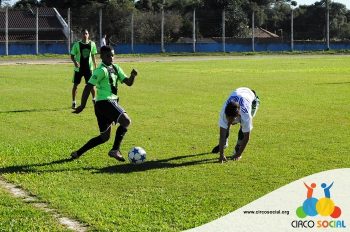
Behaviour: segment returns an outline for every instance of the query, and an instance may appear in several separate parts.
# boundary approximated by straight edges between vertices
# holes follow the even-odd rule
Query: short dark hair
[[[103,54],[101,53],[112,52],[110,51],[114,50],[111,46],[107,45],[106,46],[102,46],[100,49],[100,53]]]
[[[238,103],[233,101],[232,101],[228,102],[228,103],[225,108],[225,112],[226,116],[231,117],[236,117],[238,116],[240,107]]]
[[[90,33],[89,32],[88,29],[82,29],[81,32],[82,34],[86,32]]]

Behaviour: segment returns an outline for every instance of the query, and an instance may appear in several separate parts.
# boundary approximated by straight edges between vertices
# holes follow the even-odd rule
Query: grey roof
[[[8,9],[8,20],[9,40],[31,40],[33,37],[33,32],[35,40],[36,20],[36,8],[33,9],[22,10],[16,9]],[[56,15],[56,11],[52,8],[38,8],[39,18],[38,16],[39,34],[39,39],[52,40],[61,40],[65,38],[65,37],[62,31],[63,27]],[[5,24],[5,20],[6,14],[4,9],[0,13],[0,37],[2,41],[4,38]]]
[[[254,28],[254,36],[257,38],[278,38],[279,36],[271,32],[259,27],[255,27],[257,28]]]

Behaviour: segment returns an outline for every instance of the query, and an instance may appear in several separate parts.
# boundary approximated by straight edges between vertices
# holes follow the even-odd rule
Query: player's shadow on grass
[[[73,161],[71,158],[66,158],[64,159],[56,160],[51,162],[43,163],[31,164],[25,165],[21,165],[5,167],[1,167],[0,170],[0,174],[22,173],[30,173],[49,172],[44,170],[42,171],[33,169],[33,168],[38,167],[48,166],[57,164],[61,164]],[[55,171],[66,171],[64,170],[52,170]]]
[[[176,161],[184,159],[197,157],[207,155],[212,153],[210,151],[205,153],[194,154],[182,156],[178,156],[166,159],[146,161],[146,162],[138,165],[134,165],[129,163],[125,164],[109,166],[104,168],[99,169],[94,173],[125,173],[138,172],[156,169],[174,168],[190,166],[203,164],[217,162],[218,157],[202,159],[199,159],[182,162],[171,162]]]
[[[350,82],[328,82],[326,83],[317,83],[317,85],[339,85],[346,84],[350,84]]]
[[[0,111],[0,115],[2,113],[25,113],[42,112],[47,112],[62,111],[70,109],[71,108],[65,107],[67,108],[61,108],[45,109],[24,109],[14,110]]]
[[[4,167],[0,167],[0,174],[6,174],[19,173],[17,174],[26,173],[36,173],[59,172],[81,170],[91,171],[94,173],[127,173],[145,171],[155,169],[173,168],[189,166],[210,163],[217,162],[217,157],[214,158],[200,159],[183,162],[177,162],[171,163],[174,161],[206,155],[212,153],[208,152],[207,153],[203,153],[180,156],[164,159],[152,161],[147,161],[144,163],[139,165],[135,165],[128,163],[118,164],[102,168],[90,167],[81,168],[75,169],[69,168],[61,169],[39,170],[35,169],[38,167],[42,167],[66,163],[74,161],[74,160],[70,158],[66,158],[49,162],[24,165],[19,165]]]

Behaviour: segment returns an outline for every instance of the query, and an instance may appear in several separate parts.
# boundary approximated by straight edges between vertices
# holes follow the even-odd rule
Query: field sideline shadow
[[[218,157],[213,158],[205,159],[194,160],[180,163],[172,163],[169,161],[179,160],[194,157],[206,155],[211,154],[211,152],[208,152],[204,153],[194,154],[182,156],[178,156],[166,159],[146,161],[145,163],[139,165],[135,165],[128,163],[127,164],[115,165],[99,169],[94,172],[95,173],[125,173],[138,172],[156,169],[173,168],[183,167],[188,166],[203,164],[217,162]]]

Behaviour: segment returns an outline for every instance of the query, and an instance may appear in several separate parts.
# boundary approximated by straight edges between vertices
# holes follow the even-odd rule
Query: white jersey
[[[106,43],[106,39],[104,37],[101,39],[100,46],[101,47],[108,45]]]
[[[250,89],[245,87],[241,87],[232,92],[228,99],[225,102],[220,113],[219,124],[219,126],[225,129],[229,128],[228,127],[228,121],[225,114],[225,109],[228,103],[232,101],[239,103],[240,107],[240,119],[240,123],[242,128],[242,132],[247,133],[245,132],[250,132],[253,128],[252,117],[253,119],[252,112],[252,103],[255,99],[256,97],[254,93]]]

